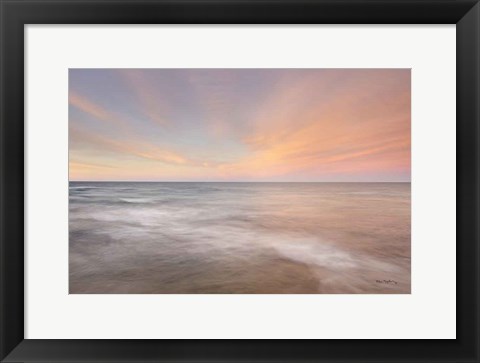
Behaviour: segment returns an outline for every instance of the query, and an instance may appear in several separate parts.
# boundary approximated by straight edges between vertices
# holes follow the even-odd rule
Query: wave
[[[119,200],[122,202],[126,203],[139,204],[149,204],[154,202],[154,200],[145,198],[120,198]]]
[[[401,186],[350,185],[260,185],[215,186],[206,193],[204,185],[149,184],[127,187],[134,190],[125,193],[125,188],[113,185],[78,194],[71,190],[70,199],[70,247],[71,275],[80,291],[128,291],[164,293],[222,292],[329,293],[347,293],[408,292],[410,288],[410,190]],[[386,188],[405,196],[397,198],[382,197]],[[375,279],[395,280],[399,285],[376,285]],[[93,287],[94,281],[102,280],[104,284]],[[378,194],[379,198],[370,198],[370,193]],[[348,192],[356,193],[349,198]]]

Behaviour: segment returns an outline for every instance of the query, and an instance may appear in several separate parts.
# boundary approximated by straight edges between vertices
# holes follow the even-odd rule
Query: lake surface
[[[222,293],[246,294],[347,293],[410,293],[411,183],[148,183],[126,182],[71,182],[69,201],[69,293],[133,293],[137,294]]]

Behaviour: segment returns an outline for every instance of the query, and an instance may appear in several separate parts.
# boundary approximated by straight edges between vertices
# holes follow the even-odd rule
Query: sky
[[[319,182],[409,182],[411,178],[411,98],[409,69],[69,69],[69,177],[71,181],[226,181]]]

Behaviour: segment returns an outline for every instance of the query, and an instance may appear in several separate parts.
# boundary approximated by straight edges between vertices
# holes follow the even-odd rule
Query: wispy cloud
[[[102,102],[94,102],[95,84],[86,97],[70,89],[70,105],[111,126],[111,132],[94,130],[72,118],[70,124],[72,170],[81,170],[84,177],[107,176],[113,178],[167,178],[191,180],[299,180],[310,181],[340,178],[355,180],[377,175],[386,180],[408,180],[410,173],[410,70],[256,70],[251,73],[245,70],[195,70],[175,71],[175,77],[167,77],[169,70],[159,70],[162,76],[153,82],[140,70],[123,70],[118,73],[126,90],[115,88],[131,103],[111,111],[101,106]],[[141,122],[145,117],[169,131],[157,133]],[[113,161],[127,165],[129,170],[106,169]],[[138,116],[121,114],[124,106],[140,110]],[[182,115],[180,119],[168,119],[167,115]],[[176,91],[165,97],[171,88]]]
[[[215,168],[223,163],[215,160],[203,160],[183,154],[175,150],[155,145],[145,141],[133,138],[120,140],[103,136],[89,131],[74,125],[70,125],[70,149],[71,153],[70,162],[70,169],[74,173],[80,169],[92,169],[92,171],[108,168],[119,168],[120,165],[114,166],[105,164],[78,162],[77,159],[90,159],[96,155],[109,156],[111,160],[116,160],[120,162],[125,162],[131,159],[143,160],[153,162],[155,164],[149,164],[151,168],[162,168],[166,166],[178,166],[190,168]]]
[[[84,130],[74,127],[70,127],[70,140],[74,145],[83,144],[84,149],[95,148],[98,150],[105,150],[121,154],[173,164],[183,164],[192,163],[189,159],[173,151],[162,148],[143,141],[138,141],[134,139],[130,140],[118,140],[106,137]]]
[[[69,104],[96,119],[119,126],[124,126],[125,122],[123,121],[110,111],[100,106],[86,97],[79,94],[72,90],[70,90],[69,95]]]
[[[128,83],[136,96],[136,106],[145,117],[158,125],[163,126],[167,125],[169,123],[167,117],[168,103],[164,94],[159,94],[151,80],[140,70],[132,69],[122,69],[117,70]]]
[[[195,93],[204,115],[204,119],[210,132],[217,137],[224,137],[232,133],[237,128],[234,121],[235,117],[234,111],[236,108],[236,100],[233,91],[236,80],[235,74],[229,70],[225,69],[216,70],[208,69],[197,70],[193,69],[186,73],[189,84]]]

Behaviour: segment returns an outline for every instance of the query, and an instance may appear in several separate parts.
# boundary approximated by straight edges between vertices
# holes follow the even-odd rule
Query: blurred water
[[[354,293],[410,293],[410,183],[188,183],[70,182],[69,272],[70,293]]]

